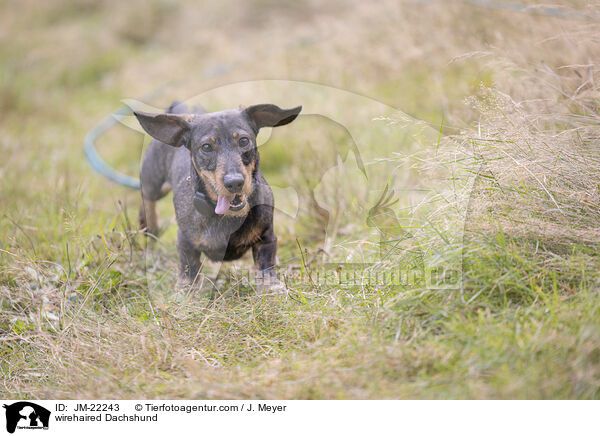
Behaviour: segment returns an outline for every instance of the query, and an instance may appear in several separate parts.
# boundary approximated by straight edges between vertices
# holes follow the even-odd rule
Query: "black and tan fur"
[[[301,107],[285,110],[273,105],[266,104],[211,113],[191,112],[182,104],[175,103],[163,114],[134,112],[141,125],[154,139],[150,144],[142,162],[141,177],[143,203],[140,213],[140,225],[155,236],[159,232],[155,203],[172,189],[174,206],[179,229],[177,245],[180,264],[180,276],[193,282],[199,271],[201,253],[214,261],[228,261],[238,259],[251,247],[256,268],[262,273],[273,274],[278,243],[273,228],[273,195],[260,170],[256,136],[260,128],[280,126],[292,122],[301,111]],[[237,187],[241,199],[246,198],[246,205],[238,211],[228,210],[225,214],[201,213],[194,206],[193,198],[197,190],[216,203],[219,195],[231,195],[232,191],[223,184],[226,177],[239,177]]]

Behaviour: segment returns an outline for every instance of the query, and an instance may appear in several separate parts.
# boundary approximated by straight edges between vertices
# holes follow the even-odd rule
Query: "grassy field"
[[[600,398],[600,87],[598,4],[576,0],[513,11],[456,1],[313,2],[254,0],[242,4],[226,1],[201,6],[191,1],[8,1],[0,2],[0,396],[4,398],[182,398],[205,399],[242,398],[337,399],[403,398],[466,399],[596,399]],[[287,297],[261,295],[235,275],[253,265],[249,256],[223,271],[216,290],[180,290],[176,282],[175,226],[171,201],[160,203],[164,234],[153,246],[137,229],[138,192],[112,183],[90,169],[81,149],[86,132],[129,97],[160,108],[231,84],[269,79],[300,81],[348,91],[357,97],[346,103],[313,91],[309,101],[294,101],[286,94],[275,104],[303,104],[315,112],[274,133],[261,152],[261,163],[269,183],[293,190],[299,199],[299,216],[276,212],[281,264],[296,267],[303,277],[289,276]],[[359,282],[342,286],[314,279],[339,247],[356,249],[359,256],[378,251],[379,243],[402,242],[401,251],[370,264],[367,273],[388,274],[400,270],[426,271],[449,264],[461,266],[456,288],[442,289],[423,280]],[[119,124],[96,142],[98,150],[111,165],[132,176],[139,171],[142,135]],[[339,151],[350,147],[356,139],[375,190],[342,171]],[[435,198],[417,220],[408,212],[434,180],[464,196]],[[260,93],[199,100],[209,108],[262,102]],[[366,120],[356,131],[318,116],[329,109],[345,120]],[[372,209],[384,186],[392,175],[396,184],[393,200]],[[383,113],[376,132],[368,102],[401,111]],[[295,208],[291,196],[284,194],[279,207],[285,211]],[[335,199],[328,216],[322,212],[326,200]]]

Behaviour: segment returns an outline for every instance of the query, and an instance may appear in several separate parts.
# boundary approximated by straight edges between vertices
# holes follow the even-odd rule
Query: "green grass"
[[[596,124],[598,66],[579,67],[589,61],[593,32],[577,35],[581,50],[564,50],[577,23],[563,22],[565,36],[555,40],[555,23],[536,16],[494,13],[467,5],[433,5],[395,15],[395,2],[381,2],[368,16],[353,6],[341,18],[326,8],[273,8],[258,1],[245,9],[226,3],[199,10],[195,3],[154,2],[140,15],[136,4],[114,11],[112,6],[56,1],[40,9],[26,3],[1,17],[0,24],[17,36],[0,50],[0,350],[1,396],[8,398],[281,398],[312,399],[367,398],[600,398],[600,242],[597,231],[600,185]],[[368,245],[363,231],[378,228],[406,251],[370,268],[380,274],[416,268],[421,271],[451,263],[462,265],[461,287],[449,290],[433,289],[423,280],[345,285],[313,281],[328,260],[323,217],[311,201],[302,204],[297,221],[281,213],[276,216],[280,258],[304,276],[288,280],[288,297],[263,296],[235,274],[252,265],[248,256],[225,273],[218,292],[180,290],[176,285],[176,231],[170,197],[159,205],[165,232],[153,246],[136,230],[139,193],[119,187],[92,172],[82,154],[84,134],[124,99],[147,94],[169,82],[168,91],[148,102],[160,106],[223,84],[267,77],[318,82],[367,94],[426,121],[413,131],[399,123],[387,128],[388,137],[372,132],[367,155],[387,157],[380,168],[401,173],[405,189],[393,194],[400,200],[364,222],[364,188],[351,177],[340,181],[338,240]],[[261,152],[262,167],[271,184],[294,186],[303,201],[318,183],[311,175],[336,163],[336,147],[347,148],[349,137],[342,127],[309,117],[275,134]],[[437,176],[460,186],[447,146],[459,147],[462,170],[478,172],[465,223],[452,217],[450,204],[439,201],[424,212],[422,233],[404,225],[414,189],[430,185]],[[117,126],[98,141],[99,152],[116,168],[133,175],[138,171],[142,136]],[[269,32],[254,25],[248,17],[269,17]],[[464,223],[464,241],[454,241],[452,230]],[[232,64],[221,76],[211,76],[215,66]],[[540,52],[552,74],[538,69]],[[232,24],[228,33],[214,27],[215,22]],[[196,27],[199,13],[211,19]],[[268,56],[259,48],[272,41]],[[316,39],[304,23],[315,24]],[[474,51],[464,62],[454,58]],[[240,34],[248,45],[239,47]]]

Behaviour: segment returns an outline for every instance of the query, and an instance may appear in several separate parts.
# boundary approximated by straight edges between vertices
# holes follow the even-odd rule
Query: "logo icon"
[[[45,408],[34,403],[22,401],[23,402],[17,402],[10,405],[2,405],[6,410],[6,428],[9,433],[14,433],[17,428],[22,429],[48,429],[51,412]]]

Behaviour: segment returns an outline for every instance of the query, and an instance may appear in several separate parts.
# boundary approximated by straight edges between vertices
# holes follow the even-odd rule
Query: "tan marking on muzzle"
[[[206,192],[211,200],[215,202],[219,201],[218,200],[218,196],[217,185],[215,178],[215,173],[211,171],[205,171],[196,169],[204,184]]]
[[[224,159],[218,160],[215,171],[207,171],[198,169],[194,160],[192,159],[194,167],[204,182],[206,192],[212,201],[217,202],[219,195],[228,197],[232,195],[223,184],[223,178],[225,174],[225,163]],[[244,184],[242,191],[247,202],[253,190],[252,183],[252,172],[254,171],[255,163],[253,161],[248,167],[241,165],[239,166],[244,177]],[[228,210],[224,215],[233,216],[243,216],[248,214],[249,210],[248,202],[245,207],[238,211],[234,211]]]
[[[253,189],[252,182],[252,175],[255,169],[256,161],[252,161],[248,166],[242,165],[241,170],[242,168],[242,173],[244,177],[244,185],[242,190],[245,195],[249,197],[252,193]]]
[[[191,156],[192,164],[196,172],[201,178],[204,183],[205,189],[210,199],[216,202],[218,201],[218,192],[217,185],[215,177],[215,172],[209,171],[205,171],[198,168],[194,159]]]

